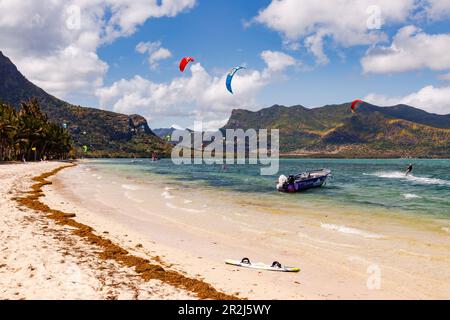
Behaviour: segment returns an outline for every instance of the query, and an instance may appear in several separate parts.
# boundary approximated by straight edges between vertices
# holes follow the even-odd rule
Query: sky
[[[226,122],[232,110],[238,108],[256,110],[276,104],[290,106],[299,104],[310,108],[347,102],[359,98],[378,105],[386,106],[404,103],[438,114],[450,114],[450,0],[138,0],[26,0],[20,1],[0,0],[0,40],[0,50],[13,61],[27,78],[50,93],[71,103],[129,114],[137,113],[145,116],[152,128],[176,126],[193,127],[194,120],[203,120],[205,129],[216,129]],[[234,95],[226,91],[225,81],[228,71],[235,66],[245,66],[233,79]],[[181,73],[178,68],[179,61],[187,55],[196,59]]]

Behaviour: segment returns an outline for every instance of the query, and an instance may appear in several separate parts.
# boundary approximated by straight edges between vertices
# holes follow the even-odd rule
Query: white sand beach
[[[193,299],[194,295],[156,280],[144,281],[130,268],[123,267],[116,262],[99,259],[94,252],[99,249],[70,233],[70,228],[56,224],[41,212],[20,207],[12,198],[29,189],[32,184],[31,178],[59,167],[65,164],[56,162],[0,165],[0,299]]]
[[[349,212],[344,218],[338,208],[330,211],[307,209],[303,212],[285,216],[255,206],[229,194],[205,192],[200,194],[178,189],[161,180],[142,184],[90,168],[88,163],[80,162],[76,167],[68,168],[49,178],[54,183],[43,187],[45,196],[40,199],[51,208],[77,214],[74,220],[93,228],[95,232],[136,256],[156,261],[167,270],[174,270],[190,278],[202,280],[221,292],[247,299],[448,299],[450,295],[450,244],[447,232],[430,226],[401,220],[379,218],[362,221]],[[0,165],[1,185],[1,206],[0,299],[38,299],[42,298],[65,299],[166,299],[199,298],[195,294],[156,280],[143,281],[133,269],[125,267],[116,261],[101,259],[94,253],[99,249],[71,233],[70,227],[57,225],[41,213],[21,207],[11,198],[30,187],[32,177],[59,167],[61,163],[24,164]],[[239,259],[245,256],[268,264],[277,259],[284,264],[301,267],[300,273],[267,272],[224,265],[224,259]]]

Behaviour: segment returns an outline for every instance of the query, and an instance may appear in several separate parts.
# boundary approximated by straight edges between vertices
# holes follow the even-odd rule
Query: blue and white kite
[[[226,86],[228,90],[232,95],[233,93],[233,91],[231,85],[232,80],[237,71],[241,70],[246,68],[239,66],[238,67],[234,67],[228,74],[226,80]]]

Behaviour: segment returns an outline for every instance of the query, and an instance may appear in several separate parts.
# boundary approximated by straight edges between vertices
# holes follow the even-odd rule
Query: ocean
[[[175,187],[180,187],[201,193],[203,189],[220,192],[231,192],[241,198],[247,199],[250,203],[266,200],[271,206],[288,208],[307,204],[311,207],[328,208],[342,207],[346,208],[359,209],[361,213],[377,211],[398,215],[414,215],[436,219],[450,219],[450,159],[295,159],[280,159],[280,168],[278,176],[260,176],[260,165],[227,165],[225,169],[220,165],[174,165],[169,158],[154,162],[144,159],[133,162],[128,159],[91,160],[88,165],[119,174],[128,174],[140,181],[152,180],[155,176]],[[312,169],[329,168],[332,172],[332,176],[324,187],[293,194],[285,194],[277,192],[275,186],[279,174],[289,175]],[[405,176],[406,167],[411,162],[414,167],[412,175]]]
[[[287,175],[311,169],[329,168],[334,175],[325,186],[299,193],[279,193],[275,187],[279,176],[261,176],[258,165],[228,165],[225,171],[222,165],[174,165],[169,158],[154,162],[147,159],[99,159],[81,161],[75,167],[61,171],[52,180],[48,198],[50,207],[76,213],[78,220],[92,227],[99,233],[107,232],[121,237],[125,243],[142,244],[171,263],[182,265],[193,274],[199,273],[199,268],[226,288],[230,279],[237,279],[245,288],[258,289],[262,298],[267,291],[263,283],[276,283],[283,288],[280,297],[302,298],[303,289],[321,293],[324,289],[335,297],[387,298],[410,297],[449,297],[450,261],[450,160],[394,159],[387,160],[361,159],[281,159],[279,174]],[[230,269],[223,264],[225,259],[241,259],[245,257],[267,263],[277,260],[286,265],[300,267],[300,289],[290,276],[277,274],[262,274]],[[367,290],[367,276],[371,268],[380,269],[383,275],[382,290]],[[405,176],[406,166],[411,162],[414,166],[413,175]]]

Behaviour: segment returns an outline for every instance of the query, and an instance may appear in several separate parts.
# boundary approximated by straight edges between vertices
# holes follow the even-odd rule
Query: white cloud
[[[269,71],[274,72],[282,71],[288,67],[297,65],[299,63],[296,59],[289,55],[282,52],[266,50],[261,53],[261,57],[265,62]]]
[[[326,34],[322,32],[318,32],[310,36],[305,39],[305,44],[308,49],[316,58],[316,62],[321,65],[324,65],[329,63],[329,59],[328,58],[324,52],[323,43],[324,37]]]
[[[161,42],[159,41],[155,41],[157,42],[139,42],[136,46],[135,50],[140,53],[143,54],[144,54],[156,51],[160,46],[161,48]]]
[[[221,128],[227,124],[229,118],[228,117],[224,119],[215,120],[205,121],[202,122],[202,127],[203,131],[215,131]]]
[[[299,51],[301,49],[301,45],[300,43],[296,41],[292,41],[288,39],[284,39],[282,43],[284,48],[287,50],[294,51]]]
[[[281,33],[286,41],[291,42],[301,39],[306,39],[304,44],[316,57],[319,64],[327,63],[328,59],[324,52],[323,45],[324,39],[328,37],[338,44],[347,47],[357,45],[366,45],[386,40],[386,36],[380,31],[368,28],[368,21],[374,20],[374,13],[368,11],[368,7],[375,6],[380,8],[380,20],[381,24],[401,23],[406,21],[415,7],[415,0],[344,0],[340,1],[332,0],[272,0],[269,6],[260,11],[255,21]]]
[[[238,89],[233,96],[225,90],[225,77],[213,77],[198,63],[191,66],[191,76],[176,78],[168,83],[156,83],[138,76],[136,76],[129,80],[123,79],[108,87],[97,90],[96,94],[99,98],[100,106],[104,108],[112,106],[114,111],[128,113],[138,112],[149,118],[154,118],[160,116],[178,116],[182,117],[191,116],[200,116],[210,118],[216,114],[228,111],[229,105],[238,105],[251,103],[254,93],[258,91],[264,83],[261,72],[255,71],[241,71],[233,81],[233,86]]]
[[[450,16],[450,1],[448,0],[427,0],[428,6],[427,5],[427,10],[426,12],[428,17],[433,20],[440,20],[446,18]]]
[[[128,36],[135,32],[139,26],[149,19],[167,16],[171,17],[194,7],[196,0],[74,0],[70,1],[56,0],[44,0],[40,1],[30,0],[14,1],[0,0],[0,44],[5,55],[9,56],[27,78],[51,93],[63,98],[70,93],[91,93],[101,85],[108,68],[107,64],[98,57],[97,50],[100,46],[110,43],[119,37]],[[168,52],[159,52],[156,58],[164,56]]]
[[[184,128],[176,124],[173,124],[168,128],[172,128],[178,130],[184,130],[187,128]]]
[[[255,106],[255,98],[258,92],[267,85],[277,80],[277,75],[281,74],[285,69],[298,63],[295,59],[284,53],[272,51],[265,51],[261,53],[261,57],[266,63],[266,68],[260,71],[256,70],[242,70],[236,74],[233,80],[234,96],[226,90],[225,83],[226,74],[219,76],[214,76],[207,72],[200,63],[194,63],[190,69],[191,75],[176,78],[167,83],[156,83],[138,76],[128,80],[124,79],[116,82],[110,86],[101,88],[96,91],[101,107],[106,108],[112,106],[114,111],[128,113],[139,113],[153,120],[169,116],[185,118],[200,118],[206,121],[216,121],[211,123],[211,127],[217,124],[217,118],[224,119],[233,108],[240,106],[250,107]]]
[[[444,87],[435,87],[430,85],[403,97],[391,97],[372,93],[365,97],[364,101],[378,105],[389,106],[399,104],[405,104],[422,109],[429,112],[440,114],[450,114],[450,86]]]
[[[171,56],[172,58],[172,54],[168,49],[164,48],[159,48],[159,49],[152,53],[150,55],[148,60],[150,65],[153,69],[157,67],[158,65],[158,61],[170,58]]]
[[[392,73],[423,69],[427,68],[436,71],[450,70],[450,54],[445,54],[450,52],[450,34],[444,34],[430,35],[413,26],[406,26],[399,30],[394,37],[391,45],[387,47],[376,47],[369,50],[366,55],[361,61],[364,72],[369,73]]]
[[[172,57],[172,53],[167,49],[162,47],[161,41],[155,42],[141,42],[135,47],[136,51],[142,54],[148,54],[148,61],[151,69],[155,69],[159,66],[158,62],[165,59]]]
[[[94,52],[84,51],[76,47],[69,46],[47,57],[30,57],[24,60],[20,63],[21,69],[28,70],[26,74],[31,75],[33,82],[40,87],[44,88],[56,96],[61,97],[65,95],[69,90],[80,94],[89,93],[92,87],[97,88],[103,85],[103,78],[108,69],[108,65],[100,59]]]
[[[195,6],[197,0],[112,0],[93,0],[99,3],[111,11],[111,17],[107,20],[104,28],[105,34],[104,41],[112,41],[116,38],[133,34],[137,29],[141,25],[150,18],[173,17],[184,11],[191,9]],[[82,0],[78,0],[84,3],[90,1]]]

